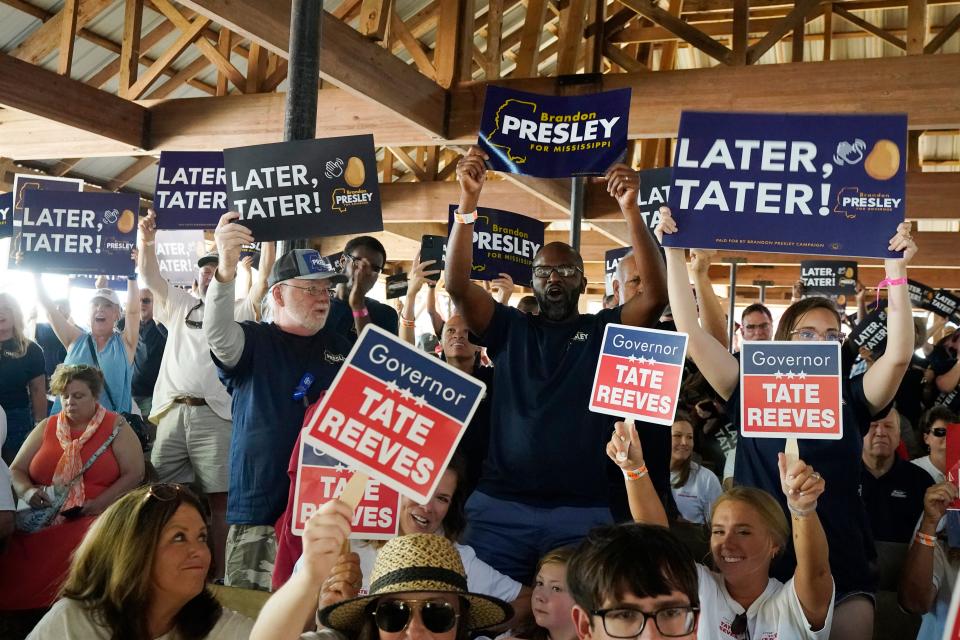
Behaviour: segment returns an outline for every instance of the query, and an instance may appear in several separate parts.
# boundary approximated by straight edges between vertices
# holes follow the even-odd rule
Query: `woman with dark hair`
[[[10,611],[35,609],[48,606],[53,602],[66,572],[70,556],[96,517],[115,501],[142,481],[145,465],[140,441],[121,415],[107,410],[96,401],[104,382],[99,369],[85,365],[58,365],[51,380],[51,391],[60,398],[64,409],[38,424],[24,442],[11,467],[12,484],[17,495],[30,509],[21,510],[17,532],[9,540],[0,560],[0,610]]]
[[[937,484],[946,481],[946,457],[947,425],[958,422],[958,416],[948,407],[941,405],[935,405],[925,412],[921,418],[919,426],[923,439],[928,451],[928,455],[912,460],[913,463],[927,471]]]
[[[885,259],[886,282],[889,286],[887,314],[887,348],[864,375],[849,379],[842,376],[842,440],[800,440],[800,457],[815,466],[832,489],[820,501],[819,513],[830,544],[830,563],[836,582],[837,606],[832,637],[852,640],[871,638],[877,577],[870,567],[875,554],[864,505],[859,495],[862,439],[874,417],[885,414],[912,359],[914,338],[912,312],[906,285],[907,266],[917,250],[908,223],[901,223],[886,249],[904,254],[902,258]],[[728,412],[735,425],[739,425],[739,362],[701,327],[689,285],[683,249],[665,248],[670,303],[678,329],[689,334],[688,353],[715,391],[728,402]],[[833,301],[812,296],[792,304],[782,315],[774,339],[780,341],[843,341],[840,319]],[[761,488],[777,498],[785,514],[789,507],[781,489],[776,454],[784,450],[784,438],[739,438],[734,475],[736,483]],[[783,582],[791,576],[797,561],[790,546],[773,567],[774,575]],[[666,206],[655,232],[658,238],[677,232],[677,223]]]
[[[36,627],[27,640],[150,640],[154,639],[199,640],[240,640],[248,637],[253,624],[250,619],[222,607],[206,587],[211,567],[211,550],[207,535],[209,515],[199,499],[183,485],[159,484],[139,488],[120,499],[106,511],[90,530],[75,554],[61,598]]]
[[[24,319],[22,311],[15,297],[8,293],[0,293],[0,406],[6,414],[7,426],[7,439],[1,448],[4,462],[11,462],[33,426],[47,415],[45,367],[43,352],[39,345],[24,335]]]
[[[500,599],[472,591],[459,553],[452,543],[442,536],[416,533],[398,536],[385,544],[379,553],[371,573],[369,594],[341,600],[323,607],[317,615],[322,626],[335,631],[352,640],[392,640],[415,635],[441,640],[467,640],[473,631],[501,626],[513,616],[512,608]],[[321,506],[306,524],[304,534],[303,569],[274,594],[262,610],[250,638],[257,640],[282,640],[300,638],[302,630],[316,610],[316,595],[326,581],[336,575],[342,546],[349,536],[353,509],[337,499]]]
[[[693,461],[694,439],[694,431],[690,418],[678,411],[671,429],[672,444],[670,464],[672,493],[681,517],[684,521],[699,524],[708,524],[713,504],[722,491],[719,479],[712,471]]]

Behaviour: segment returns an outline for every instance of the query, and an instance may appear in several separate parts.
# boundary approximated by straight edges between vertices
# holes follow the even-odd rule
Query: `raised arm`
[[[667,527],[669,524],[665,510],[653,484],[645,465],[641,443],[635,426],[632,420],[628,422],[616,422],[614,431],[606,448],[607,455],[623,472],[631,515],[635,522]]]
[[[238,363],[243,352],[245,340],[243,331],[234,319],[234,296],[237,266],[242,245],[253,241],[253,237],[249,229],[234,222],[240,215],[235,212],[228,212],[221,216],[215,234],[219,257],[217,270],[208,288],[204,310],[203,326],[211,351],[217,359],[227,367],[232,367]]]
[[[857,305],[857,320],[856,324],[858,325],[862,323],[868,314],[866,302],[866,289],[861,282],[857,281],[856,284],[856,292],[855,297]]]
[[[411,271],[408,277],[408,284],[405,302],[400,317],[400,337],[411,344],[416,344],[415,325],[417,316],[416,307],[417,296],[425,283],[427,276],[438,274],[438,270],[429,269],[436,261],[428,260],[421,263],[418,254],[414,259]]]
[[[887,340],[885,352],[864,374],[864,394],[872,413],[879,412],[893,399],[910,364],[914,349],[914,330],[906,277],[908,264],[918,249],[910,234],[910,223],[904,222],[899,225],[896,233],[891,239],[888,248],[893,251],[903,251],[903,258],[885,260],[886,279],[903,280],[901,284],[888,286],[887,329]]]
[[[958,492],[957,486],[949,480],[929,487],[924,495],[923,513],[917,534],[908,551],[902,568],[898,593],[898,601],[901,607],[911,613],[922,615],[932,610],[937,595],[938,587],[934,582],[934,557],[937,552],[936,541],[937,528],[950,503],[957,498]]]
[[[139,338],[140,324],[141,315],[140,310],[139,290],[136,276],[132,277],[127,280],[127,298],[124,313],[125,320],[123,334],[124,345],[127,353],[128,361],[132,363],[135,357]]]
[[[824,492],[825,482],[813,468],[800,459],[789,466],[783,453],[778,453],[778,461],[781,483],[791,514],[792,536],[797,562],[794,577],[795,590],[802,609],[813,630],[821,630],[824,626],[833,596],[833,580],[829,566],[827,538],[816,511],[818,497]]]
[[[250,640],[296,640],[311,622],[316,611],[322,586],[339,559],[342,546],[349,536],[353,511],[349,506],[337,499],[322,505],[312,517],[307,521],[302,539],[303,544],[302,569],[291,577],[264,605],[249,636]]]
[[[665,247],[669,301],[677,330],[688,334],[688,356],[694,361],[709,384],[724,400],[728,400],[737,386],[739,377],[739,364],[724,346],[699,325],[695,302],[690,287],[683,249]],[[661,220],[655,231],[660,239],[666,234],[676,233],[677,229],[676,223],[667,207],[661,207]]]
[[[426,306],[426,310],[429,316],[434,333],[437,337],[441,336],[445,322],[444,318],[437,308],[437,284],[432,282],[427,282]]]
[[[475,334],[483,335],[492,319],[495,307],[495,301],[487,291],[471,282],[470,275],[472,268],[473,247],[472,238],[474,225],[455,222],[452,226],[448,237],[445,270],[445,283],[446,289],[458,311],[462,314],[470,330]],[[460,187],[460,197],[458,211],[465,214],[471,214],[476,211],[485,177],[486,169],[484,162],[486,154],[477,147],[471,147],[467,155],[458,162],[456,173]]]
[[[701,326],[723,346],[728,348],[727,318],[719,299],[713,289],[709,276],[709,269],[713,257],[717,252],[713,250],[702,250],[696,249],[691,251],[691,255],[688,270],[694,284],[694,288],[700,314]]]
[[[261,305],[268,288],[268,278],[276,259],[276,246],[275,242],[261,242],[260,260],[256,275],[251,280],[251,287],[246,297],[248,304],[252,306],[256,318],[259,320],[261,316],[260,311]]]
[[[500,304],[509,305],[510,300],[515,288],[515,284],[511,276],[506,273],[498,273],[499,277],[490,281],[491,292],[495,292],[495,298]]]
[[[616,199],[627,224],[633,250],[632,259],[636,261],[637,272],[643,287],[643,295],[635,296],[621,307],[621,322],[626,325],[652,327],[657,323],[668,301],[666,277],[663,264],[656,243],[645,225],[639,207],[638,197],[640,180],[636,171],[623,164],[616,164],[608,170],[606,176],[608,193]]]
[[[155,246],[156,236],[156,214],[151,208],[146,216],[140,220],[139,225],[137,272],[146,286],[154,294],[156,306],[165,306],[168,295],[168,289],[169,285],[166,280],[161,274]]]
[[[38,300],[45,310],[52,329],[57,337],[63,345],[65,349],[69,350],[72,344],[83,335],[83,332],[77,327],[61,312],[50,298],[43,285],[41,275],[35,272],[34,279]]]

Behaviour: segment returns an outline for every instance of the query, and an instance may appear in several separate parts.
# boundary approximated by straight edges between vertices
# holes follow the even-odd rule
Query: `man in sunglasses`
[[[170,284],[161,274],[156,243],[156,214],[152,211],[139,222],[138,271],[148,289],[143,293],[152,295],[154,315],[166,328],[167,334],[155,385],[152,389],[152,403],[149,419],[158,428],[150,459],[162,482],[194,483],[209,496],[212,515],[211,536],[217,573],[222,575],[227,532],[226,519],[228,479],[228,456],[232,422],[231,399],[210,357],[210,347],[202,325],[209,285],[221,259],[217,253],[209,253],[198,259],[195,290],[198,296]],[[232,317],[239,321],[254,319],[266,289],[266,276],[274,257],[273,243],[265,243],[261,257],[261,269],[247,296],[231,304]]]
[[[215,235],[221,259],[210,285],[203,323],[215,365],[232,396],[233,430],[230,445],[230,475],[227,511],[228,533],[225,585],[269,591],[277,547],[274,524],[286,508],[289,484],[286,469],[308,406],[316,401],[332,382],[351,347],[349,341],[326,327],[333,287],[347,279],[315,250],[299,249],[287,252],[274,263],[267,282],[273,322],[236,322],[230,310],[234,301],[237,265],[242,246],[254,241],[249,229],[235,222],[240,215],[232,211],[221,216]]]
[[[532,287],[541,312],[533,316],[496,302],[486,290],[470,282],[473,222],[485,177],[484,152],[475,147],[458,163],[457,174],[461,189],[459,205],[447,244],[446,288],[469,330],[483,341],[496,366],[492,395],[490,444],[479,485],[467,503],[468,527],[465,540],[486,563],[519,581],[528,582],[539,557],[551,549],[578,541],[591,527],[611,521],[608,473],[611,466],[604,453],[613,420],[588,410],[589,398],[605,325],[612,322],[636,326],[655,326],[666,303],[666,284],[663,264],[651,234],[647,231],[638,206],[639,179],[636,172],[622,164],[611,167],[606,176],[608,192],[617,201],[628,224],[644,292],[619,307],[594,314],[580,314],[577,304],[587,285],[582,258],[576,250],[561,242],[546,243],[533,259]],[[663,446],[650,445],[648,458],[662,463],[652,478],[669,493],[668,439],[663,439]]]
[[[371,322],[397,336],[399,325],[397,312],[391,307],[366,296],[375,285],[386,264],[387,257],[385,248],[377,239],[370,236],[358,236],[349,240],[344,248],[340,263],[341,271],[346,277],[346,282],[337,288],[337,294],[331,301],[327,324],[332,330],[348,339],[351,344],[355,342],[365,326]]]
[[[900,416],[896,409],[891,408],[888,414],[871,422],[863,443],[860,493],[866,507],[874,538],[884,542],[907,543],[911,541],[918,520],[923,511],[924,493],[935,482],[923,469],[900,458],[897,452],[901,434]]]
[[[683,544],[664,527],[641,524],[600,527],[592,531],[576,550],[567,567],[567,583],[575,604],[572,613],[579,640],[651,640],[663,638],[695,638],[699,619],[698,575],[695,561]]]

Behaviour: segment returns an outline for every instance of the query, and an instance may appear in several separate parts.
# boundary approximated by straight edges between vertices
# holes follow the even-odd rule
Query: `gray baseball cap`
[[[268,286],[272,287],[276,284],[290,279],[327,279],[333,284],[345,283],[348,279],[336,270],[330,261],[320,255],[316,250],[308,249],[294,249],[286,253],[275,262],[268,279]]]

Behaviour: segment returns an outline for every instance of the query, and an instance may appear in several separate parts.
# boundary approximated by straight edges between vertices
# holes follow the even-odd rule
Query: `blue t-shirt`
[[[337,298],[331,298],[330,307],[326,327],[347,339],[352,346],[358,338],[355,322],[349,304]],[[365,303],[369,314],[369,318],[372,323],[394,335],[398,335],[399,322],[397,313],[393,308],[370,298],[365,298]]]
[[[45,323],[40,323],[36,325],[36,341],[43,351],[45,366],[45,372],[48,379],[53,373],[57,365],[63,363],[66,357],[67,351],[49,324]]]
[[[349,342],[325,328],[312,337],[298,336],[284,332],[275,325],[248,321],[240,324],[245,338],[243,352],[237,364],[229,369],[213,356],[221,379],[232,396],[233,430],[231,440],[227,520],[229,524],[272,525],[283,512],[286,505],[289,486],[287,467],[292,450],[302,427],[306,406],[303,400],[293,400],[293,394],[305,373],[311,373],[315,380],[308,391],[306,400],[311,404],[329,387],[350,349]]]
[[[873,418],[864,394],[862,375],[850,380],[842,376],[842,414],[843,436],[840,440],[802,439],[798,441],[800,458],[811,465],[825,480],[826,488],[818,500],[817,514],[823,526],[829,545],[829,559],[838,597],[855,591],[876,592],[877,577],[870,569],[870,563],[876,559],[876,553],[865,506],[859,494],[863,439]],[[784,451],[785,439],[778,438],[739,437],[736,453],[734,477],[736,484],[757,487],[771,494],[781,505],[789,521],[790,515],[780,481],[778,463],[778,453]],[[772,576],[785,583],[793,576],[796,561],[791,540],[786,551],[775,560],[771,569]],[[730,420],[740,429],[740,388],[738,383],[726,406]],[[888,413],[884,408],[877,415]]]
[[[105,383],[98,402],[107,409],[119,413],[131,412],[132,408],[132,399],[131,390],[133,370],[133,363],[129,360],[123,336],[120,332],[115,330],[102,350],[98,350],[90,332],[85,332],[72,343],[64,362],[66,364],[84,364],[92,366],[99,366],[104,376]],[[62,410],[60,398],[56,397],[52,407],[51,416]],[[92,349],[97,349],[96,355]]]
[[[611,416],[590,412],[588,405],[605,325],[621,321],[620,309],[603,310],[597,314],[581,314],[569,322],[557,323],[548,321],[541,315],[525,314],[514,308],[497,304],[491,321],[482,339],[495,363],[492,395],[495,399],[490,408],[490,435],[488,452],[478,490],[499,499],[546,507],[568,506],[585,507],[608,506],[610,502],[610,484],[607,477],[612,465],[605,452],[614,420]],[[663,485],[668,486],[669,448],[663,452]],[[644,439],[645,458],[650,462],[660,454],[647,451]],[[669,443],[669,429],[664,442]],[[641,439],[646,430],[640,427]]]

